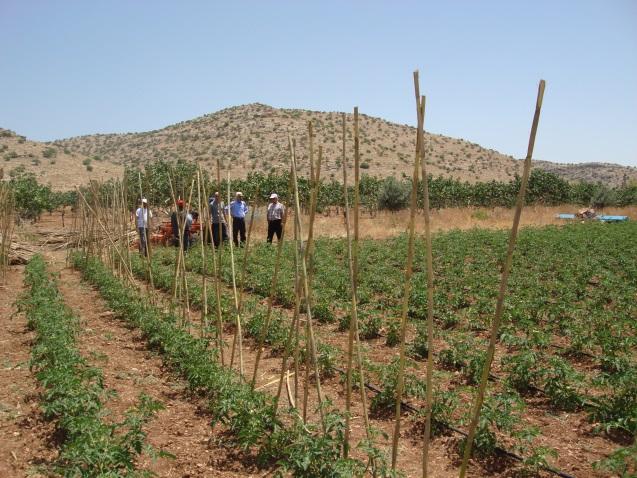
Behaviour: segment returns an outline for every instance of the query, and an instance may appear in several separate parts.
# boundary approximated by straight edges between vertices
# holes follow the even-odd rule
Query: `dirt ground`
[[[30,351],[34,333],[28,330],[25,315],[17,312],[15,303],[23,289],[23,267],[10,267],[4,284],[0,285],[0,345],[2,357],[0,375],[0,476],[7,478],[30,476],[37,476],[38,466],[49,463],[57,456],[53,425],[43,420],[39,407],[39,384],[29,369]]]
[[[263,475],[264,470],[257,470],[250,458],[225,445],[226,439],[223,428],[211,429],[205,401],[188,393],[184,384],[163,368],[161,359],[147,349],[139,332],[130,330],[107,309],[96,291],[81,281],[79,273],[65,266],[65,252],[44,251],[50,271],[59,273],[59,288],[67,305],[81,318],[81,332],[77,338],[82,355],[103,371],[105,387],[115,393],[104,405],[111,415],[108,420],[120,420],[127,409],[137,404],[139,393],[144,393],[161,402],[164,408],[145,426],[150,446],[169,453],[174,457],[152,458],[144,454],[139,461],[138,467],[155,473],[161,477],[250,477]],[[2,347],[2,370],[0,374],[0,477],[5,478],[45,475],[46,466],[51,464],[58,455],[54,424],[44,420],[39,405],[41,389],[34,375],[29,371],[28,362],[34,334],[28,330],[24,314],[17,314],[14,303],[23,289],[23,266],[11,266],[5,284],[0,287],[0,343]]]
[[[513,220],[514,209],[497,207],[493,208],[448,208],[431,211],[431,232],[438,232],[456,229],[464,230],[473,228],[506,229],[510,228]],[[406,233],[408,227],[409,210],[396,212],[379,212],[372,216],[367,212],[363,211],[360,218],[360,238],[383,239]],[[563,205],[561,206],[528,206],[524,208],[521,219],[521,227],[529,226],[540,227],[551,225],[563,225],[569,222],[555,217],[560,213],[575,213],[583,207],[576,205]],[[331,210],[329,214],[317,214],[314,227],[315,237],[337,238],[346,236],[345,223],[342,211]],[[267,222],[265,218],[265,208],[261,206],[256,209],[253,230],[253,234],[257,241],[266,239],[267,234]],[[601,213],[609,215],[626,215],[633,220],[637,220],[637,206],[616,208],[607,208]],[[424,233],[424,216],[419,212],[416,218],[416,234]],[[308,215],[303,215],[303,229],[307,235],[309,220]],[[168,220],[168,216],[160,214],[156,220],[155,225],[164,220]],[[250,211],[246,220],[247,228],[250,216]],[[293,222],[288,222],[289,230]]]
[[[169,452],[175,458],[159,458],[154,460],[146,456],[139,462],[140,467],[167,478],[193,476],[210,477],[255,476],[256,471],[236,460],[233,451],[223,447],[221,429],[214,430],[210,427],[205,402],[188,394],[185,385],[164,369],[160,358],[146,349],[145,342],[138,330],[130,330],[108,310],[97,292],[81,280],[79,272],[65,266],[63,253],[46,255],[49,269],[60,274],[59,289],[68,305],[81,320],[82,332],[78,338],[78,345],[82,355],[103,371],[105,387],[117,394],[104,405],[116,420],[121,419],[125,411],[138,403],[139,394],[145,393],[163,404],[164,409],[158,412],[145,428],[148,435],[148,442],[157,450]]]

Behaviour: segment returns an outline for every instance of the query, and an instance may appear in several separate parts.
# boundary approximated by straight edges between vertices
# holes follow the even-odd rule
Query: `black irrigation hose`
[[[524,458],[514,453],[496,445],[495,450],[500,454],[520,462],[524,462]],[[540,468],[563,478],[577,478],[577,477],[548,466],[540,466]],[[423,411],[424,409],[415,406],[405,401],[401,401],[402,408],[413,413],[417,413]],[[464,437],[467,438],[467,433],[451,425],[444,423],[440,423],[443,427]],[[382,391],[369,382],[365,382],[365,387],[369,390],[377,394],[382,392]],[[333,369],[342,374],[346,374],[346,371],[337,367]]]

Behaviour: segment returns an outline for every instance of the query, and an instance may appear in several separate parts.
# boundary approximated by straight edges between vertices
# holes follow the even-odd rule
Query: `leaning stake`
[[[307,327],[309,336],[309,351],[310,351],[315,374],[317,395],[323,433],[326,433],[326,424],[325,420],[320,376],[316,354],[316,346],[313,328],[307,265],[304,256],[301,256],[301,275],[305,297],[306,305]],[[292,165],[292,176],[294,188],[295,214],[296,227],[298,228],[299,238],[303,237],[302,232],[302,228],[299,211],[300,207],[299,193],[295,152],[290,135],[288,133],[288,139]]]
[[[545,81],[540,79],[535,110],[524,167],[522,181],[517,199],[513,225],[511,230],[506,258],[502,273],[495,314],[491,327],[490,338],[477,396],[474,405],[467,438],[465,443],[463,459],[460,472],[460,478],[465,477],[467,467],[483,402],[488,378],[494,354],[497,337],[502,315],[504,301],[519,225],[521,214],[524,204],[527,185],[530,173],[531,163],[545,86]]]
[[[415,217],[417,206],[417,187],[419,176],[419,170],[420,150],[417,136],[417,141],[412,185],[410,211],[408,245],[407,258],[402,309],[400,339],[400,346],[399,367],[397,380],[395,410],[395,424],[392,445],[392,469],[396,469],[397,461],[398,443],[400,434],[401,416],[401,405],[404,386],[405,346],[405,341],[409,300],[411,294],[412,286],[411,281],[413,273],[413,264],[415,233]],[[419,111],[419,115],[424,115],[424,109],[421,104]],[[423,122],[419,120],[419,125]]]
[[[420,97],[419,78],[419,72],[414,71],[414,82],[418,121],[417,132],[418,136],[417,142],[420,148],[421,173],[424,190],[424,208],[427,276],[427,351],[426,378],[426,410],[425,433],[423,445],[423,455],[422,470],[423,478],[428,477],[428,457],[431,434],[431,422],[433,394],[433,297],[434,290],[432,248],[430,221],[429,201],[428,178],[426,169],[424,137],[424,123],[425,97]]]

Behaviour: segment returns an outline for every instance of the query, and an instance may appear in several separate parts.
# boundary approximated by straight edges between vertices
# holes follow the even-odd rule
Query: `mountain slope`
[[[102,180],[121,175],[123,171],[123,166],[110,162],[93,160],[79,153],[71,151],[62,147],[28,140],[23,136],[18,135],[12,131],[0,128],[0,171],[6,180],[10,175],[11,171],[23,168],[28,172],[33,172],[41,183],[50,183],[53,188],[59,190],[69,190],[79,185],[88,183],[91,179]]]
[[[144,133],[95,135],[78,137],[57,141],[52,144],[89,156],[97,155],[106,160],[122,164],[137,164],[156,159],[187,159],[200,161],[207,167],[213,168],[218,157],[224,166],[229,159],[233,176],[243,176],[252,170],[268,171],[288,168],[287,131],[296,139],[301,166],[307,171],[308,140],[307,123],[312,120],[315,133],[315,148],[322,144],[324,152],[324,177],[340,178],[341,138],[341,114],[300,110],[278,109],[260,104],[251,104],[231,108],[161,129]],[[520,163],[512,158],[463,140],[433,134],[427,136],[430,171],[435,175],[443,174],[470,181],[495,179],[504,180],[511,178],[519,169]],[[360,147],[362,166],[365,173],[377,176],[411,174],[416,129],[365,115],[360,115]],[[353,147],[353,116],[347,114],[347,144],[350,163]]]
[[[7,147],[1,154],[19,154],[4,164],[5,171],[21,163],[58,187],[67,188],[92,178],[104,178],[119,175],[125,165],[141,165],[148,161],[184,159],[197,161],[213,173],[218,158],[224,171],[229,164],[232,177],[243,177],[251,171],[279,171],[288,168],[288,131],[297,142],[297,155],[302,173],[308,173],[308,122],[312,122],[315,134],[315,153],[320,145],[324,148],[322,177],[339,179],[342,141],[340,113],[275,108],[256,103],[229,108],[153,131],[138,133],[89,135],[59,140],[44,144],[21,140],[15,134],[3,137],[0,129],[0,148]],[[428,171],[433,174],[469,181],[508,180],[521,171],[522,161],[467,141],[435,134],[426,134]],[[360,115],[360,149],[363,173],[378,176],[411,176],[415,141],[415,128],[364,115]],[[637,169],[608,163],[593,163],[570,165],[536,161],[535,166],[555,173],[571,181],[588,181],[616,185],[637,180]],[[353,115],[346,114],[347,127],[346,138],[349,166],[353,161]],[[46,148],[53,148],[57,154],[54,162],[42,156]],[[90,161],[93,172],[88,172],[85,163]],[[33,164],[37,158],[41,164]]]

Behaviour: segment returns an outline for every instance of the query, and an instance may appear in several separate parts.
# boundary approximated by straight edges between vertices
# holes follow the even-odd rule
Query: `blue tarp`
[[[601,215],[596,217],[597,220],[604,222],[624,222],[629,220],[628,216],[603,215]]]
[[[576,218],[575,214],[561,213],[562,214],[557,214],[556,218],[561,219],[567,220],[574,219]]]

